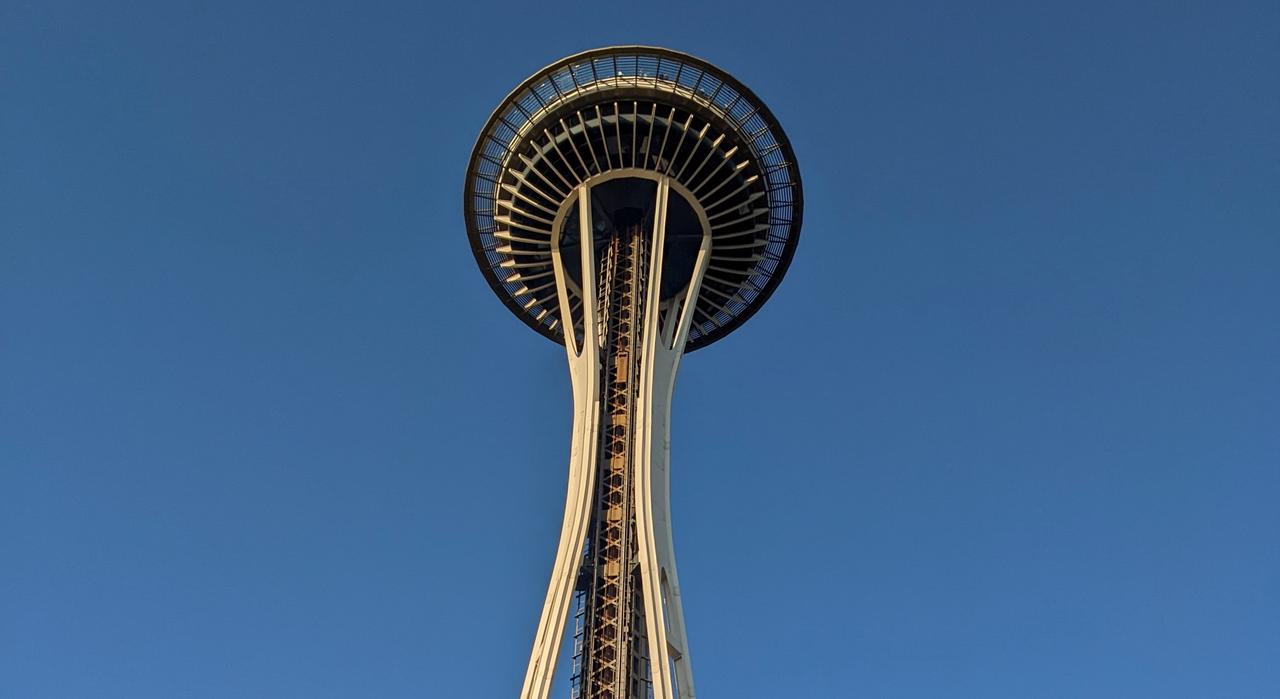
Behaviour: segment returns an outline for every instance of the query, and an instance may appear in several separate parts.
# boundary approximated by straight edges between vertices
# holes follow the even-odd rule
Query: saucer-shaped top
[[[701,210],[711,228],[711,259],[697,299],[686,352],[707,345],[732,331],[758,310],[778,285],[794,253],[800,231],[803,203],[800,176],[790,143],[770,111],[754,93],[726,73],[700,59],[662,48],[626,46],[593,50],[562,59],[528,78],[501,103],[481,132],[470,159],[464,191],[464,210],[472,250],[484,275],[501,300],[526,324],[559,343],[564,340],[550,248],[553,222],[579,184],[616,171],[652,171],[673,178]]]

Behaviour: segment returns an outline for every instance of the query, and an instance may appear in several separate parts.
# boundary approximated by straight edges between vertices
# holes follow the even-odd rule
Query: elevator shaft
[[[636,544],[636,517],[633,489],[632,453],[635,448],[635,413],[639,383],[638,373],[643,345],[642,331],[648,276],[647,253],[650,247],[646,234],[649,226],[635,224],[615,233],[604,252],[598,294],[603,333],[601,388],[603,392],[597,483],[584,569],[585,594],[578,599],[585,609],[582,650],[586,655],[580,666],[582,699],[644,699],[650,694],[646,629]]]

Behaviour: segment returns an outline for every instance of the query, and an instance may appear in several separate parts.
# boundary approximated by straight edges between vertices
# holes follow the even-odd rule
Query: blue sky
[[[673,429],[674,515],[695,672],[705,697],[1231,697],[1280,697],[1280,135],[1280,6],[1273,2],[706,4],[88,3],[0,3],[0,697],[43,698],[513,697],[518,691],[558,532],[569,432],[569,386],[562,351],[509,316],[474,268],[460,213],[462,179],[474,137],[497,102],[529,73],[566,54],[601,45],[645,42],[694,53],[731,71],[767,101],[793,139],[806,185],[805,229],[789,275],[764,310],[732,336],[687,358],[678,384]]]

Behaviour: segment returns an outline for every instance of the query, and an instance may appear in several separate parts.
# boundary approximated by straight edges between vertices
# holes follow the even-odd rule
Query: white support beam
[[[560,244],[561,225],[556,225],[552,234],[552,256],[556,274],[560,311],[566,340],[565,344],[573,390],[574,409],[566,504],[559,543],[546,599],[536,634],[520,699],[548,699],[567,620],[569,607],[580,566],[585,538],[590,521],[599,449],[600,387],[600,359],[596,301],[593,294],[583,294],[583,337],[577,337],[574,330]],[[582,280],[586,288],[595,288],[595,265],[590,222],[589,187],[580,184],[576,192],[578,199]]]

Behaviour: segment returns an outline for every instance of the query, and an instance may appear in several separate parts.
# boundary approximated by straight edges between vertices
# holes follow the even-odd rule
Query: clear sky
[[[804,227],[794,265],[769,305],[735,334],[686,360],[677,388],[673,436],[675,528],[697,682],[702,697],[1278,698],[1280,682],[1280,3],[1266,2],[1022,3],[440,3],[0,2],[0,697],[18,699],[516,697],[558,535],[571,420],[563,351],[513,319],[486,286],[467,248],[460,194],[469,151],[488,113],[522,78],[563,55],[602,45],[643,42],[688,51],[730,70],[769,103],[793,141],[807,188]]]

